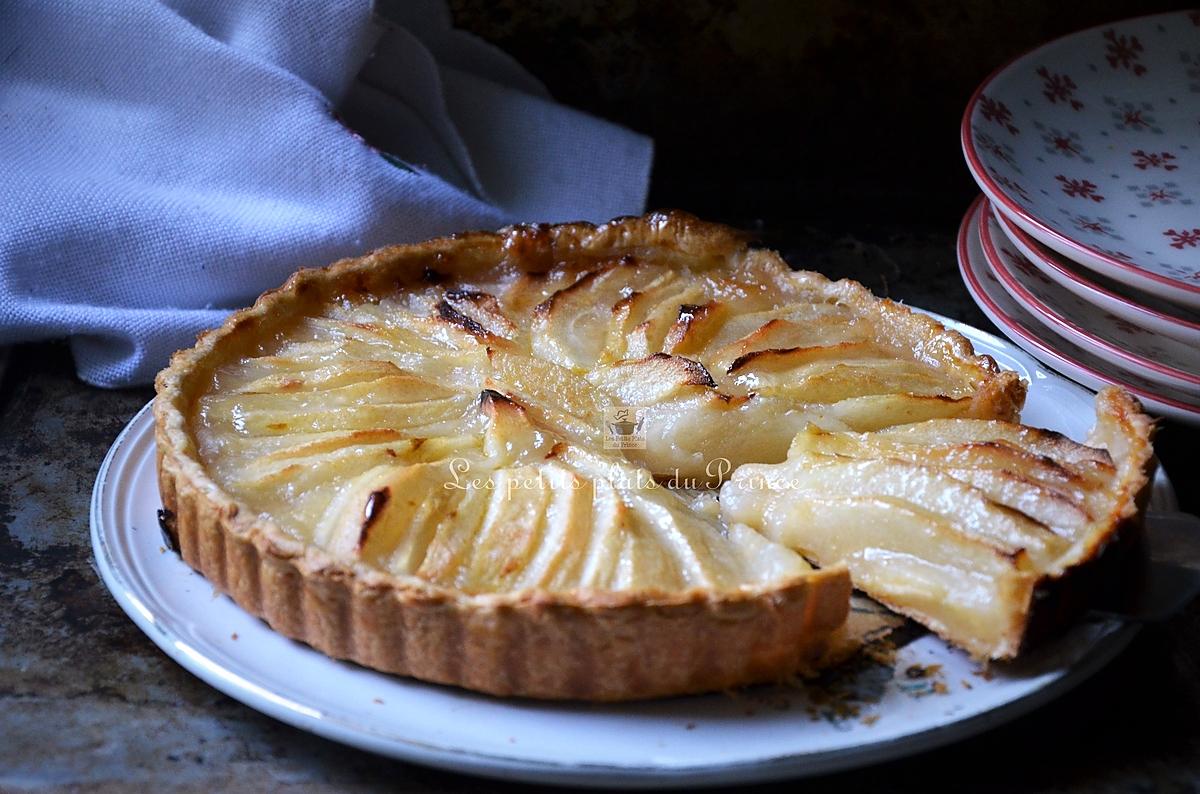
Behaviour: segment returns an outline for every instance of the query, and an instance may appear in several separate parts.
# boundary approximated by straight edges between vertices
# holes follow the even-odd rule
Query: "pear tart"
[[[746,464],[796,465],[787,448],[797,433],[836,440],[920,420],[1015,420],[1025,386],[942,326],[850,283],[790,270],[775,253],[750,248],[731,231],[673,212],[601,225],[524,226],[394,247],[318,270],[303,270],[176,356],[157,379],[156,428],[164,512],[184,559],[245,608],[287,636],[370,667],[502,695],[617,700],[720,689],[814,670],[836,656],[851,586],[846,566],[830,562],[814,570],[786,533],[760,532],[762,521],[723,518],[712,499],[696,499],[688,489],[714,487]],[[613,408],[640,409],[640,444],[611,448]]]
[[[1054,433],[1000,421],[952,419],[927,421],[869,433],[827,432],[811,427],[794,438],[785,463],[743,466],[721,487],[720,504],[724,520],[748,525],[821,565],[847,564],[856,587],[895,610],[924,623],[945,638],[981,657],[1010,659],[1042,631],[1085,603],[1088,588],[1079,586],[1079,576],[1096,565],[1104,549],[1136,538],[1153,459],[1148,418],[1125,392],[1110,387],[1098,395],[1096,424],[1086,446]]]

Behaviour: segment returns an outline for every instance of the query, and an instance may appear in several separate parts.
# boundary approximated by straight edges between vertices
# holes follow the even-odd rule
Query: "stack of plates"
[[[998,70],[981,85],[968,105],[962,125],[962,142],[969,168],[985,194],[970,208],[959,232],[959,261],[965,283],[982,310],[1017,344],[1049,366],[1094,389],[1110,383],[1124,386],[1160,415],[1200,425],[1200,11],[1149,16],[1076,33],[1036,49]]]

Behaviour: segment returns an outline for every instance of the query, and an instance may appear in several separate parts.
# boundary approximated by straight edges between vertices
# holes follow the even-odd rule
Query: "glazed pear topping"
[[[741,250],[738,257],[689,258],[667,251],[598,257],[533,273],[499,265],[466,284],[432,277],[386,294],[345,295],[278,332],[270,344],[219,368],[197,405],[193,427],[200,454],[221,485],[243,503],[336,557],[472,592],[584,588],[604,590],[736,589],[801,575],[808,566],[798,554],[738,523],[699,510],[661,481],[713,487],[744,462],[783,462],[791,439],[809,425],[835,431],[865,431],[920,419],[974,415],[980,390],[999,376],[958,339],[893,308],[903,321],[884,315],[859,286],[789,271],[776,257]],[[1026,516],[996,509],[995,499],[1040,501],[1027,485],[996,475],[953,474],[973,464],[948,460],[944,470],[924,476],[922,511],[935,512],[966,496],[981,537],[1007,555],[1022,552],[1037,561],[1061,552],[1063,531],[1087,521],[1087,471],[1053,484],[1061,501]],[[613,435],[612,408],[638,408],[640,445],[606,448]],[[810,492],[824,497],[839,492],[839,474],[811,473]],[[861,475],[887,479],[895,466],[921,467],[898,460],[860,463]],[[912,494],[898,486],[878,499],[907,500]],[[819,444],[850,443],[833,436]]]
[[[918,618],[976,653],[989,656],[1014,655],[1033,587],[1043,577],[1055,577],[1097,551],[1094,547],[1132,507],[1150,454],[1143,425],[1126,422],[1136,411],[1125,397],[1112,390],[1101,394],[1093,446],[1079,444],[1057,434],[1004,422],[960,419],[933,420],[871,433],[828,432],[812,427],[797,435],[783,464],[741,466],[720,491],[721,514],[726,521],[744,523],[821,565],[846,562],[856,586],[899,611]]]

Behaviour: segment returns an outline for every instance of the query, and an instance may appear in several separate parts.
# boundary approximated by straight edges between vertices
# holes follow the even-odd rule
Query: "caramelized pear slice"
[[[898,394],[938,395],[944,392],[945,386],[938,374],[915,362],[884,358],[874,359],[837,359],[818,361],[802,365],[793,370],[770,368],[759,370],[751,364],[740,369],[734,377],[734,382],[748,391],[761,394],[784,395],[804,403],[833,403],[850,398],[881,394]]]
[[[373,382],[382,378],[401,374],[401,370],[393,363],[386,361],[367,360],[327,364],[309,369],[296,369],[281,372],[282,367],[239,386],[229,385],[229,391],[250,394],[266,394],[325,391],[365,382]]]
[[[940,394],[934,395],[921,395],[905,393],[875,394],[844,399],[819,409],[823,419],[816,424],[829,429],[846,429],[863,432],[880,430],[899,424],[917,423],[934,419],[971,416],[976,410],[972,397],[955,398]]]
[[[714,300],[701,304],[680,304],[675,320],[668,330],[662,344],[663,352],[675,355],[686,355],[702,351],[730,314],[728,305]]]
[[[639,406],[652,405],[685,393],[714,389],[716,384],[707,370],[699,362],[680,356],[658,353],[641,359],[618,361],[611,366],[594,370],[587,375],[588,381],[613,397],[617,404]]]
[[[1097,397],[1097,423],[1089,447],[1054,434],[999,421],[937,420],[871,433],[831,433],[809,428],[797,435],[783,464],[741,466],[722,488],[720,500],[724,521],[745,523],[821,564],[846,563],[857,587],[981,657],[1008,658],[1024,645],[1041,594],[1068,586],[1066,574],[1079,565],[1096,563],[1101,551],[1131,526],[1151,468],[1150,423],[1127,393],[1108,388]]]
[[[293,407],[263,408],[236,403],[229,410],[233,428],[238,434],[254,436],[289,434],[338,430],[351,430],[363,427],[386,427],[406,429],[434,426],[442,424],[452,425],[466,410],[472,401],[466,395],[456,394],[446,397],[421,401],[394,403],[374,403],[326,408],[322,407],[299,409]]]
[[[973,486],[997,502],[1024,513],[1053,528],[1078,529],[1091,519],[1086,502],[1083,477],[1064,465],[1047,456],[1031,452],[1003,439],[939,443],[931,439],[923,443],[902,434],[881,433],[862,435],[823,432],[811,426],[794,438],[793,450],[797,455],[868,459],[883,458],[934,467],[954,478]]]
[[[422,561],[439,519],[449,512],[449,504],[462,496],[460,490],[444,487],[455,480],[450,463],[440,462],[406,466],[384,465],[376,467],[350,480],[339,495],[331,501],[323,517],[316,525],[313,537],[315,543],[341,558],[357,559],[394,570],[415,570]]]
[[[663,350],[666,338],[678,317],[681,308],[701,302],[706,298],[705,292],[695,286],[687,286],[661,297],[653,295],[641,295],[633,305],[635,315],[639,309],[648,309],[639,321],[626,333],[624,352],[624,357],[632,359],[642,358]]]
[[[654,273],[633,266],[634,259],[609,264],[585,273],[569,286],[559,290],[533,309],[531,349],[535,355],[565,367],[590,366],[600,357],[612,318],[610,307],[654,277]]]

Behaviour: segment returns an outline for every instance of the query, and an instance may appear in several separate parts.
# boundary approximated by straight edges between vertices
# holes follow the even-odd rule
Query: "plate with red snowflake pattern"
[[[1083,268],[1038,242],[993,208],[992,215],[1003,235],[996,240],[1006,240],[1044,274],[1060,285],[1093,305],[1101,307],[1127,322],[1135,323],[1148,330],[1188,344],[1195,350],[1200,350],[1200,312],[1164,300]]]
[[[1136,396],[1150,413],[1200,427],[1200,400],[1178,389],[1158,384],[1113,364],[1109,358],[1097,355],[1050,332],[1005,290],[984,254],[980,232],[981,220],[989,210],[987,199],[981,195],[969,208],[960,227],[957,244],[960,275],[971,297],[987,317],[1015,344],[1040,362],[1080,384],[1095,390],[1111,385],[1121,386]]]
[[[1010,244],[989,207],[980,220],[980,237],[985,258],[1004,289],[1037,320],[1056,335],[1074,342],[1121,368],[1137,374],[1152,382],[1175,387],[1200,398],[1200,348],[1155,333],[1139,324],[1128,321],[1092,304],[1053,281]]]
[[[1186,11],[1136,18],[1075,33],[1040,47],[1006,65],[985,80],[968,103],[962,125],[962,144],[971,172],[991,201],[1008,219],[1042,243],[1082,265],[1134,287],[1187,306],[1200,307],[1200,11]]]

